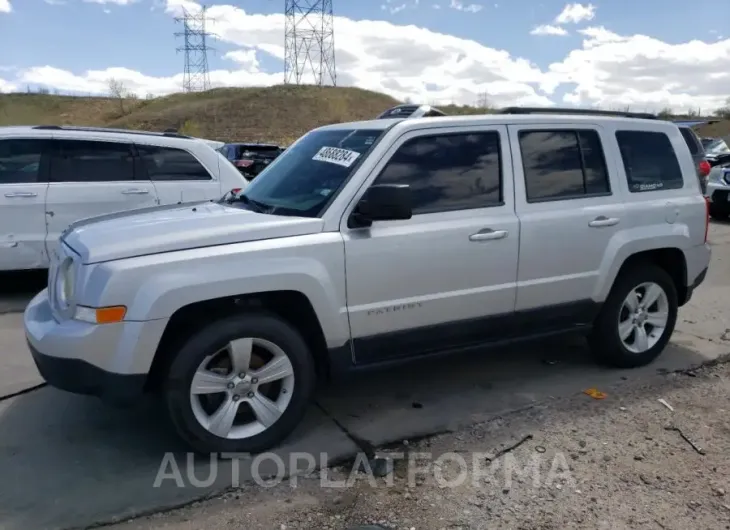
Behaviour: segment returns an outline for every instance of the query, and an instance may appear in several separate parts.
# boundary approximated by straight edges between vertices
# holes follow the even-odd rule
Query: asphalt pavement
[[[588,388],[608,388],[624,379],[639,380],[660,371],[685,369],[730,353],[730,331],[723,314],[730,291],[730,225],[712,225],[713,260],[707,280],[680,314],[676,333],[663,356],[650,366],[635,370],[610,370],[596,366],[582,340],[552,340],[517,348],[484,351],[373,374],[322,391],[304,424],[277,453],[288,466],[292,452],[305,452],[317,456],[324,452],[329,460],[350,457],[361,449],[353,440],[364,440],[376,446],[395,441],[450,430],[550,400],[579,393]],[[96,400],[45,387],[0,400],[0,530],[33,530],[81,528],[180,505],[224,491],[232,484],[231,466],[216,463],[210,484],[192,486],[209,475],[212,464],[199,458],[187,467],[185,449],[177,439],[159,403],[150,399],[136,406],[122,409],[107,406]],[[5,396],[33,387],[42,381],[30,362],[22,331],[20,310],[32,293],[13,293],[12,310],[0,315],[0,394]],[[184,476],[182,487],[169,479],[154,487],[160,471],[171,469],[162,465],[166,453],[174,455]],[[249,477],[248,463],[244,462],[239,480]]]

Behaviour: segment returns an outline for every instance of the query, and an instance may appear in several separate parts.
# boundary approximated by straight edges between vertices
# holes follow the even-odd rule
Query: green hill
[[[153,99],[124,99],[105,97],[78,97],[31,93],[0,94],[0,125],[70,125],[103,126],[161,131],[170,128],[195,136],[222,141],[252,141],[288,144],[312,128],[326,124],[373,118],[386,109],[400,102],[384,94],[352,87],[327,87],[279,85],[265,88],[221,88],[198,93],[181,93]],[[471,114],[487,112],[489,110],[465,106],[438,106],[448,114]],[[712,135],[730,135],[730,121],[724,120],[712,126]]]
[[[398,102],[387,95],[355,88],[280,85],[266,88],[221,88],[199,93],[181,93],[149,100],[100,97],[79,97],[29,93],[5,94],[0,96],[0,125],[32,125],[36,124],[102,126],[161,131],[172,127],[187,134],[223,141],[257,141],[289,143],[314,127],[330,123],[371,118]]]

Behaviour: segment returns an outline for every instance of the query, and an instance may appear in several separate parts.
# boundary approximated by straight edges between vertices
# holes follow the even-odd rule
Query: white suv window
[[[50,174],[50,182],[104,182],[133,181],[135,177],[132,144],[111,142],[79,140],[54,140],[52,144]]]
[[[676,154],[666,133],[646,131],[617,131],[616,136],[622,157],[630,191],[637,192],[678,189],[684,187],[682,172]]]
[[[211,175],[193,155],[181,149],[155,146],[137,145],[138,151],[149,178],[154,181],[180,181],[203,180],[211,180]]]
[[[553,200],[565,200],[611,194],[609,179],[603,149],[597,131],[588,129],[572,130],[540,130],[524,130],[519,133],[519,140],[525,179],[527,202],[532,203]]]
[[[376,179],[375,184],[407,184],[411,187],[413,196],[412,201],[413,215],[498,206],[502,205],[502,179],[500,134],[495,131],[456,133],[419,137],[408,140],[399,148]]]
[[[8,139],[6,140],[0,140],[0,184],[22,184],[35,183],[40,180],[39,173],[44,140],[22,139]]]

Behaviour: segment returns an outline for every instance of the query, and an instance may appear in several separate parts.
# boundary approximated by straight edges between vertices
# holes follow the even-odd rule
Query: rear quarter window
[[[617,131],[616,135],[627,179],[629,190],[633,193],[640,192],[669,190],[682,188],[684,184],[681,168],[677,157],[669,138],[665,133],[650,131]]]
[[[211,175],[193,155],[182,149],[144,145],[137,145],[139,155],[149,178],[154,181],[172,181],[211,180]]]

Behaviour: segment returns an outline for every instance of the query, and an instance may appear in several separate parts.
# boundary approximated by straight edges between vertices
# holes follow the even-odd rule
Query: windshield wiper
[[[252,207],[252,210],[258,213],[271,213],[274,208],[252,199],[242,194],[238,196],[232,198],[228,201],[231,205],[236,202],[241,202],[248,206]]]

